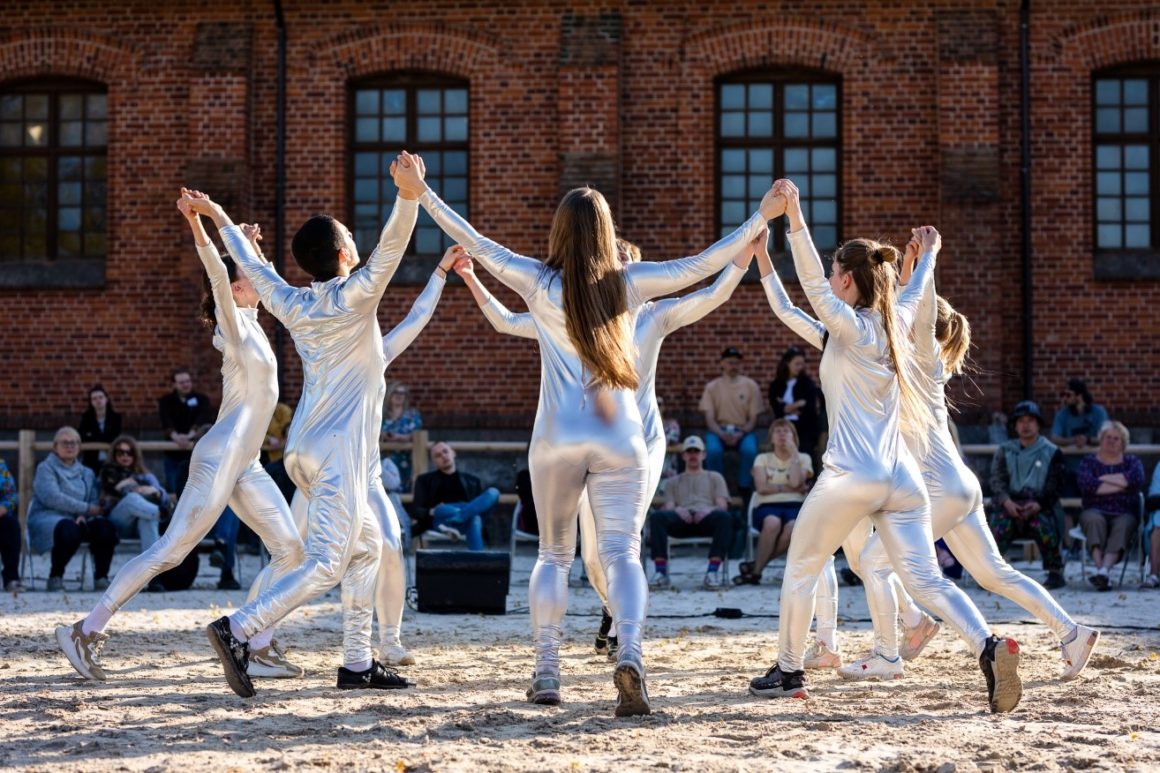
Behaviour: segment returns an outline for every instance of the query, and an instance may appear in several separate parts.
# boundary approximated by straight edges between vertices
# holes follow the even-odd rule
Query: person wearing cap
[[[990,482],[993,509],[992,528],[1000,552],[1005,554],[1014,539],[1021,537],[1034,539],[1039,548],[1047,575],[1043,584],[1048,590],[1065,586],[1059,533],[1055,523],[1055,511],[1061,492],[1064,474],[1063,454],[1056,445],[1041,435],[1044,420],[1036,403],[1027,399],[1017,404],[1011,414],[1016,437],[1000,445],[991,461]]]
[[[722,352],[720,362],[722,375],[709,382],[704,389],[699,408],[703,412],[708,430],[705,439],[706,460],[705,465],[708,469],[720,473],[724,472],[724,452],[726,448],[737,448],[741,455],[737,484],[745,495],[752,489],[752,467],[758,451],[758,438],[754,430],[758,417],[763,408],[759,385],[752,379],[740,374],[742,354],[736,347],[728,347]]]
[[[1105,408],[1094,403],[1092,396],[1082,379],[1070,379],[1060,395],[1060,406],[1053,419],[1050,441],[1060,447],[1074,446],[1085,447],[1093,444],[1100,430],[1109,418]]]
[[[724,573],[719,570],[733,538],[732,519],[728,511],[729,494],[723,475],[704,469],[706,443],[698,436],[689,436],[684,440],[682,451],[686,471],[665,481],[663,488],[664,503],[662,509],[652,512],[650,519],[651,547],[656,572],[649,586],[654,589],[664,589],[672,586],[668,570],[668,540],[670,536],[679,538],[703,536],[712,536],[707,570],[701,587],[715,590],[726,588]]]

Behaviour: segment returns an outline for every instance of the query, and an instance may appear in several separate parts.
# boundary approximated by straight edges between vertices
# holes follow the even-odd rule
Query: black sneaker
[[[607,655],[608,659],[614,661],[616,660],[619,651],[618,636],[609,636],[608,638]]]
[[[987,683],[989,706],[992,713],[1010,712],[1018,705],[1022,694],[1022,686],[1018,671],[1020,652],[1018,643],[1012,638],[1002,638],[993,635],[988,638],[978,662]]]
[[[209,563],[212,568],[221,568],[225,566],[225,548],[226,546],[224,541],[215,539],[214,544],[209,557]]]
[[[1091,577],[1090,580],[1098,592],[1106,592],[1111,590],[1110,581],[1108,575],[1096,574]]]
[[[208,639],[215,650],[223,666],[227,681],[236,694],[242,697],[252,697],[256,694],[247,671],[249,652],[249,643],[240,642],[231,632],[229,618],[224,616],[207,626],[206,630]]]
[[[372,660],[372,664],[369,669],[359,672],[352,671],[344,667],[339,667],[336,685],[338,689],[401,689],[415,686],[412,682],[400,676],[395,669],[383,666],[378,660]]]
[[[217,590],[240,590],[241,586],[230,570],[224,569],[222,573],[217,586]]]
[[[614,683],[618,691],[618,699],[615,711],[615,716],[619,717],[647,715],[651,713],[651,708],[645,682],[645,674],[643,666],[631,653],[627,653],[625,657],[618,664],[614,672]]]
[[[1043,584],[1043,588],[1050,590],[1066,587],[1067,583],[1062,573],[1057,571],[1051,571],[1048,574]]]
[[[854,571],[847,567],[844,567],[839,570],[839,574],[846,585],[853,587],[862,586],[862,581]]]
[[[804,671],[800,670],[787,673],[782,671],[779,664],[775,663],[763,676],[752,679],[749,688],[749,693],[755,696],[767,698],[789,697],[796,698],[809,698],[804,682]]]
[[[612,618],[609,612],[606,608],[602,608],[602,620],[594,641],[595,651],[599,654],[604,654],[608,652],[609,640],[608,633],[611,628],[612,622]]]

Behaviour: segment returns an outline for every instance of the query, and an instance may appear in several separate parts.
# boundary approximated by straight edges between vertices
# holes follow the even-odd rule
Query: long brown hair
[[[131,448],[134,458],[132,468],[135,473],[146,473],[147,471],[137,441],[131,435],[119,435],[110,445],[110,461],[117,464],[116,449],[120,444]]]
[[[971,330],[969,322],[966,317],[954,309],[944,297],[938,295],[935,335],[940,345],[940,357],[949,376],[963,373],[971,342]]]
[[[632,341],[631,318],[625,281],[617,254],[615,228],[607,202],[598,191],[588,188],[577,188],[568,192],[559,204],[550,229],[548,256],[544,265],[560,271],[563,294],[563,307],[569,336],[585,367],[592,373],[595,383],[604,387],[636,389],[639,384]]]
[[[858,306],[868,307],[878,312],[886,335],[889,354],[899,384],[900,394],[899,410],[902,428],[921,444],[925,443],[934,424],[932,414],[921,399],[917,386],[925,378],[915,366],[908,337],[899,334],[895,312],[897,272],[892,265],[902,257],[894,246],[868,239],[855,239],[844,243],[834,254],[834,259],[845,273],[850,274],[859,293]]]

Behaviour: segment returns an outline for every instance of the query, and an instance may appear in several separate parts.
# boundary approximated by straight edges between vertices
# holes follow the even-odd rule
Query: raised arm
[[[757,247],[757,261],[762,284],[769,304],[775,315],[791,330],[799,335],[808,343],[818,349],[822,349],[826,329],[819,321],[794,304],[788,295],[774,267],[764,239]]]
[[[454,271],[459,274],[469,288],[475,300],[486,318],[498,333],[533,339],[538,338],[531,314],[526,312],[519,314],[512,312],[490,294],[475,274],[471,258],[466,257],[456,262]]]
[[[427,325],[439,301],[446,282],[447,273],[456,256],[454,251],[462,248],[452,247],[445,254],[433,272],[426,286],[414,302],[406,317],[383,337],[383,350],[385,359],[388,366],[411,344]]]
[[[766,240],[768,233],[764,227],[756,238],[742,247],[735,255],[732,261],[721,273],[712,285],[680,298],[663,299],[657,303],[654,311],[658,316],[664,335],[668,335],[678,329],[698,321],[729,299],[744,276],[758,242]]]
[[[780,216],[784,211],[785,200],[774,193],[772,187],[763,197],[759,210],[734,231],[698,255],[679,259],[655,262],[645,261],[629,264],[624,271],[636,306],[658,296],[678,291],[720,270],[760,233],[768,221]]]
[[[211,290],[215,304],[215,318],[219,332],[228,343],[235,344],[240,341],[240,330],[237,320],[237,308],[233,298],[228,272],[217,249],[208,236],[201,221],[201,216],[194,208],[195,199],[208,199],[202,193],[181,188],[182,197],[177,202],[178,210],[185,216],[193,234],[198,255],[209,277]],[[230,221],[223,211],[221,215],[225,222]]]
[[[932,226],[914,230],[914,235],[907,246],[903,264],[912,266],[910,271],[903,270],[902,279],[908,280],[899,296],[897,315],[904,332],[914,331],[915,353],[916,361],[923,372],[930,375],[935,373],[940,355],[940,348],[935,335],[935,327],[937,319],[937,299],[933,275],[934,262],[942,240]],[[914,262],[908,259],[911,253],[917,254]]]
[[[473,226],[447,205],[430,189],[425,180],[425,167],[420,156],[403,152],[392,166],[392,174],[399,188],[417,196],[421,204],[440,228],[467,251],[498,279],[526,299],[534,291],[539,273],[544,268],[542,262],[516,253],[478,233]]]

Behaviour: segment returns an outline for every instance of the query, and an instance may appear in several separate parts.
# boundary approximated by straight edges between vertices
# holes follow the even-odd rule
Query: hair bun
[[[899,253],[897,249],[889,245],[878,245],[870,254],[870,258],[874,264],[892,263],[899,259]]]

